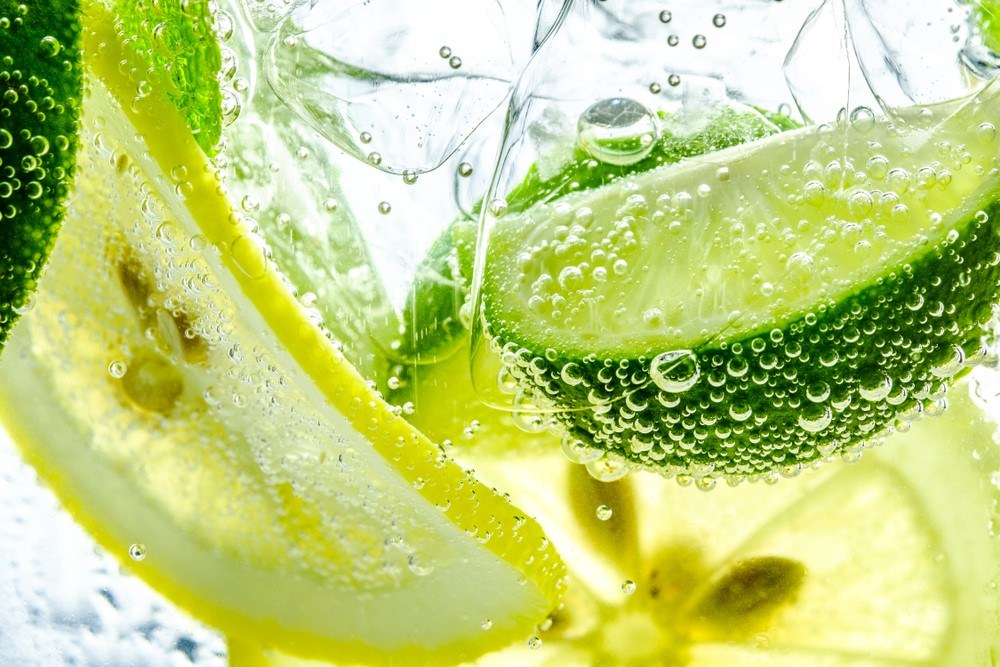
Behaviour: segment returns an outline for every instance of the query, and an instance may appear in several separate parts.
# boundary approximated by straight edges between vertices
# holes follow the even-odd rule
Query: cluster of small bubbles
[[[610,520],[613,514],[612,508],[607,505],[603,504],[596,507],[595,514],[598,520],[602,521],[606,521]]]
[[[128,552],[131,559],[136,562],[139,562],[145,559],[147,552],[145,545],[139,543],[135,543],[129,546]]]

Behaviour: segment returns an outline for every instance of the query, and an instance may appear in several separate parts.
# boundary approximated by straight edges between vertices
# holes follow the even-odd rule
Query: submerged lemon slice
[[[469,448],[480,476],[510,489],[514,500],[537,515],[570,567],[571,583],[564,604],[543,627],[538,648],[522,645],[485,657],[478,665],[611,665],[856,666],[921,665],[943,667],[988,664],[1000,641],[995,583],[1000,567],[1000,543],[988,530],[1000,491],[990,478],[1000,466],[994,423],[984,418],[963,383],[949,394],[950,407],[942,416],[922,419],[910,432],[894,434],[892,444],[867,453],[858,464],[832,463],[775,484],[722,485],[707,493],[666,483],[655,475],[636,473],[610,484],[593,481],[558,456],[522,455],[516,460],[482,455],[483,449]]]
[[[242,645],[273,647],[298,655],[405,664],[459,662],[526,636],[555,603],[564,584],[562,564],[539,527],[498,492],[483,485],[392,411],[340,354],[337,345],[315,326],[265,253],[263,244],[235,211],[179,113],[135,82],[143,72],[121,48],[109,18],[96,8],[85,24],[87,83],[76,192],[37,302],[0,363],[0,398],[5,426],[77,520],[144,580]]]

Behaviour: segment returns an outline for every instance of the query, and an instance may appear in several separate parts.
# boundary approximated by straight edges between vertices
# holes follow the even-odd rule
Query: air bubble
[[[562,438],[562,450],[565,456],[570,462],[578,464],[587,464],[597,460],[603,456],[603,451],[590,445],[584,441],[569,434],[565,434]]]
[[[613,514],[613,510],[609,506],[601,504],[597,507],[595,511],[596,518],[601,521],[609,521]]]
[[[651,362],[649,372],[650,377],[656,386],[665,392],[678,393],[691,389],[698,381],[700,377],[700,370],[697,358],[691,350],[674,350],[657,355]]]
[[[707,43],[707,39],[704,35],[700,34],[696,34],[692,39],[692,45],[697,49],[703,49]]]
[[[996,129],[993,123],[985,122],[980,124],[977,130],[977,136],[980,141],[984,143],[992,143],[996,137]]]
[[[134,561],[139,562],[145,559],[147,552],[145,545],[139,543],[135,543],[130,546],[128,551],[130,558]]]
[[[416,554],[412,554],[408,556],[407,562],[410,571],[417,576],[426,576],[432,573],[435,569],[433,565],[424,564]]]
[[[630,580],[625,580],[621,585],[622,592],[626,595],[631,595],[635,593],[636,589],[636,585],[634,581]]]
[[[577,124],[578,140],[582,148],[602,162],[620,166],[634,164],[650,154],[660,133],[655,115],[639,102],[628,98],[607,98],[592,105],[581,116]]]
[[[386,201],[380,201],[377,207],[379,213],[383,215],[387,215],[391,212],[392,208],[390,203]]]
[[[860,396],[866,400],[871,402],[882,401],[888,396],[892,389],[893,385],[891,378],[883,372],[877,372],[862,382],[858,389]]]
[[[810,433],[817,433],[828,427],[832,420],[832,410],[827,406],[815,406],[816,409],[805,411],[799,415],[797,421],[799,426],[804,430]]]
[[[473,167],[470,163],[466,162],[461,162],[458,166],[457,172],[459,176],[464,177],[470,176],[473,172]]]
[[[108,367],[108,372],[111,377],[117,379],[124,377],[127,371],[127,364],[121,360],[113,360]]]
[[[624,461],[616,459],[611,459],[606,456],[587,463],[586,468],[588,472],[594,479],[604,482],[610,482],[618,480],[624,477],[628,472],[628,466]]]
[[[670,11],[664,10],[659,13],[659,18],[660,22],[665,24],[670,22],[672,19],[672,14]]]
[[[712,21],[713,25],[718,28],[723,28],[726,24],[726,15],[719,13],[714,15]]]
[[[527,644],[530,649],[535,650],[539,649],[542,645],[542,640],[537,636],[532,636],[527,640]]]

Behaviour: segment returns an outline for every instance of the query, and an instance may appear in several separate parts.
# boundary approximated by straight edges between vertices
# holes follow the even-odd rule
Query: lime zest
[[[220,46],[215,34],[209,0],[160,1],[156,0],[118,0],[114,9],[118,22],[116,26],[124,41],[144,62],[143,75],[149,79],[139,84],[140,96],[148,88],[163,91],[185,118],[187,126],[203,150],[209,155],[214,155],[222,131],[222,96],[219,77],[222,62]]]
[[[14,324],[21,314],[30,308],[38,280],[57,235],[65,212],[65,203],[74,175],[79,107],[82,91],[80,44],[80,12],[77,0],[58,0],[42,5],[0,0],[0,154],[0,162],[5,170],[0,179],[0,346],[4,345]]]

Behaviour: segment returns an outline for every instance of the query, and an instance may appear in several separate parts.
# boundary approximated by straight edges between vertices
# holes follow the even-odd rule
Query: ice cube
[[[273,35],[263,61],[266,78],[282,101],[320,133],[349,154],[387,173],[426,172],[442,164],[508,95],[515,72],[504,13],[498,0],[427,0],[417,3],[371,0],[345,7],[341,0],[319,0],[311,6],[297,8]]]

